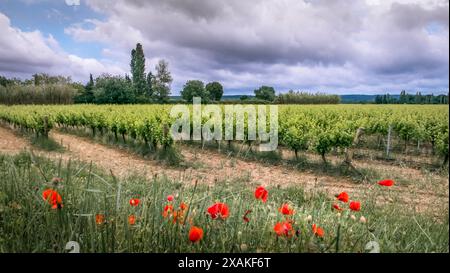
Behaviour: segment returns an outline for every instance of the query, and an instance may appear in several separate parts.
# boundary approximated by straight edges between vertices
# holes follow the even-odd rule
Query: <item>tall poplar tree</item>
[[[147,86],[145,68],[145,58],[142,46],[140,43],[137,43],[136,48],[131,51],[131,62],[130,64],[132,77],[132,81],[135,92],[137,96],[145,95],[147,90]]]

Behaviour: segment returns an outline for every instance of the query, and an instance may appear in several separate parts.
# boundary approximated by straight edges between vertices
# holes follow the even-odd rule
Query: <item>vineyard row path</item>
[[[50,136],[66,148],[64,152],[46,152],[32,147],[28,141],[7,128],[0,126],[0,153],[15,154],[23,150],[33,150],[36,154],[46,156],[55,159],[61,158],[65,161],[69,159],[93,163],[107,171],[112,171],[117,177],[126,178],[131,173],[137,173],[145,176],[150,179],[156,175],[165,175],[170,178],[192,184],[196,179],[201,183],[213,184],[225,180],[232,181],[236,179],[245,179],[256,184],[285,186],[290,185],[301,185],[308,191],[321,190],[333,195],[346,191],[353,196],[361,198],[375,186],[376,180],[372,183],[354,183],[350,178],[321,175],[306,171],[300,171],[288,166],[270,165],[253,161],[247,161],[227,156],[213,151],[184,146],[181,151],[185,161],[196,166],[186,169],[171,167],[154,160],[147,159],[129,152],[123,149],[112,147],[98,143],[90,139],[60,132],[55,130],[51,131]],[[448,203],[448,179],[438,177],[439,183],[444,183],[443,188],[447,188],[447,192],[439,192],[427,190],[421,190],[416,187],[404,186],[398,186],[388,190],[400,191],[405,204],[416,210],[432,210],[435,205]],[[427,179],[417,170],[404,167],[400,168],[395,166],[384,167],[386,172],[401,172],[416,180],[422,179],[425,184]],[[391,197],[379,201],[384,202],[392,202]],[[355,164],[363,166],[369,164],[365,162]]]

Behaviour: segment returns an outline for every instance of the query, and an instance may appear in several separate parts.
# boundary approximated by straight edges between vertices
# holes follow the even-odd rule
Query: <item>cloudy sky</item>
[[[176,96],[186,80],[219,81],[224,85],[226,94],[250,94],[260,85],[274,86],[277,91],[298,90],[345,94],[399,93],[403,89],[412,92],[419,90],[425,93],[441,93],[449,91],[449,0],[443,0],[198,0],[0,0],[0,75],[27,78],[37,72],[67,75],[78,81],[87,82],[89,72],[97,76],[102,73],[119,74],[129,73],[130,51],[138,42],[143,44],[147,62],[145,67],[152,70],[159,59],[167,60],[174,79],[171,92]]]

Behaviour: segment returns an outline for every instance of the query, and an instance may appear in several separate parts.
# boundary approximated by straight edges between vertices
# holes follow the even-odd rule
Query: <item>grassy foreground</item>
[[[15,156],[0,155],[0,252],[68,252],[66,245],[70,240],[78,243],[80,252],[363,252],[376,251],[379,245],[379,252],[449,252],[449,222],[448,207],[444,208],[439,215],[418,214],[407,210],[397,201],[400,193],[374,183],[364,200],[357,200],[362,204],[359,211],[351,211],[348,204],[318,190],[305,192],[300,186],[286,188],[268,187],[268,198],[266,202],[255,198],[254,192],[258,185],[257,181],[252,184],[239,181],[222,181],[213,186],[196,184],[191,181],[172,181],[164,177],[156,177],[149,181],[137,175],[121,180],[86,163],[53,161],[26,153]],[[229,209],[229,217],[213,219],[207,211],[215,202],[225,203]],[[55,189],[62,198],[53,205],[43,198],[43,192],[48,189]],[[203,230],[202,238],[196,242],[190,241],[199,237],[188,235],[193,225]],[[379,195],[388,195],[394,201],[386,204],[374,204]],[[277,223],[282,223],[283,232],[277,235],[274,229]],[[342,208],[340,212],[331,207],[335,204]],[[288,204],[284,211],[278,209],[284,204]],[[168,200],[169,195],[173,195],[173,201]],[[317,227],[313,233],[313,223]]]

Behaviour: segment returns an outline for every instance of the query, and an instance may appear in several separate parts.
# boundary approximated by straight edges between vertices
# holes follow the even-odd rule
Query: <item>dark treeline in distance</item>
[[[380,95],[375,96],[375,104],[448,104],[448,94],[446,95],[441,94],[436,96],[432,94],[426,95],[422,95],[421,92],[418,92],[414,95],[405,93],[407,91],[402,91],[399,96],[393,96],[388,94]]]

